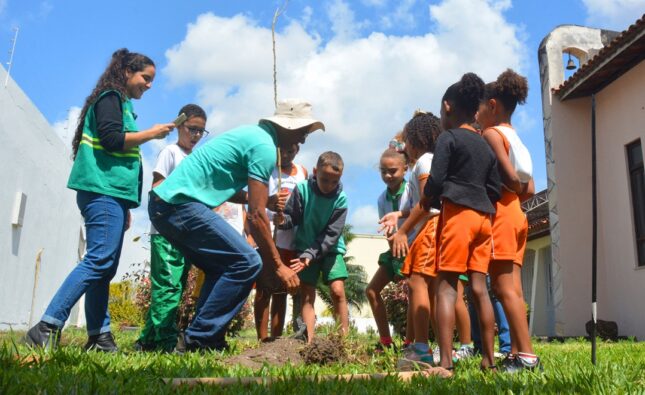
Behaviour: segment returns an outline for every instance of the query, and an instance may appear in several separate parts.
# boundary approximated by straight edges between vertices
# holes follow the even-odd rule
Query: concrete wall
[[[78,260],[82,220],[75,203],[75,193],[65,188],[71,165],[70,154],[43,116],[11,79],[7,87],[0,86],[0,156],[4,162],[0,170],[0,260],[0,331],[9,328],[22,329],[39,320],[51,298],[66,276]],[[23,226],[14,226],[10,221],[17,192],[26,195]],[[0,66],[0,80],[5,81],[6,72]],[[36,279],[37,259],[40,263],[40,269]],[[70,320],[78,321],[76,316]]]
[[[525,301],[531,309],[531,316],[530,327],[531,335],[538,336],[551,336],[555,335],[555,312],[556,306],[562,302],[555,299],[553,294],[554,274],[552,269],[551,254],[551,239],[548,235],[538,239],[532,240],[527,243],[524,264],[522,268],[522,276],[526,276],[531,280],[529,285],[524,290]]]
[[[597,149],[598,233],[598,315],[600,319],[617,321],[620,335],[634,335],[641,339],[645,338],[645,309],[637,307],[645,298],[645,267],[637,268],[637,257],[629,174],[627,164],[626,145],[640,138],[642,146],[645,147],[645,88],[645,62],[641,62],[596,95],[597,127]]]
[[[558,99],[553,97],[552,90],[564,83],[564,73],[563,52],[569,51],[579,58],[581,62],[585,61],[594,53],[601,49],[607,40],[607,35],[600,30],[571,25],[564,25],[556,28],[545,37],[541,43],[538,52],[542,97],[543,118],[545,142],[545,153],[547,173],[550,226],[550,233],[552,244],[552,265],[554,276],[557,280],[553,285],[554,298],[564,301],[566,287],[564,281],[566,277],[565,269],[571,272],[567,258],[561,256],[560,246],[569,240],[561,241],[561,236],[565,231],[561,226],[559,214],[569,208],[560,207],[561,190],[560,172],[567,172],[569,168],[558,161],[566,159],[566,149],[561,149],[559,140],[566,137],[566,129],[553,124],[553,111],[557,111]],[[565,303],[556,306],[555,317],[555,328],[556,334],[561,336],[570,330],[571,323],[565,310]],[[566,173],[563,178],[568,178]],[[582,142],[589,140],[585,138]]]
[[[576,336],[585,334],[584,324],[591,318],[591,240],[592,234],[591,197],[591,145],[590,98],[581,98],[563,103],[554,98],[551,115],[552,139],[552,152],[556,162],[559,236],[558,253],[559,276],[561,280],[557,290],[558,298],[564,300],[557,312],[555,334],[562,336]]]
[[[591,195],[591,97],[561,101],[550,91],[562,83],[562,51],[573,46],[581,51],[592,52],[604,44],[601,31],[570,26],[556,28],[542,43],[539,54],[542,85],[547,171],[549,179],[549,195],[554,274],[554,298],[562,302],[556,307],[555,328],[556,335],[573,336],[585,335],[584,323],[591,318],[591,266],[592,218]],[[645,64],[641,62],[596,95],[597,142],[598,240],[598,319],[618,321],[619,334],[645,338],[645,312],[633,306],[645,298],[645,270],[637,269],[632,209],[625,149],[625,145],[639,138],[645,143]]]
[[[358,264],[364,267],[367,274],[367,282],[369,283],[374,274],[378,269],[378,258],[380,254],[388,250],[389,246],[385,237],[376,235],[358,235],[348,246],[348,250],[346,255],[354,257],[353,264]],[[352,310],[352,317],[358,317],[373,318],[369,304],[365,302],[360,312]]]

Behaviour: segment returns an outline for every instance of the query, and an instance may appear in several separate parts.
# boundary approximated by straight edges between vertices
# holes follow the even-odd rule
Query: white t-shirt
[[[379,219],[391,212],[395,211],[392,202],[387,199],[387,193],[388,195],[387,188],[379,197],[377,201],[377,205],[378,209]],[[402,193],[399,201],[398,210],[408,210],[411,204],[409,190],[410,192],[409,182],[406,182],[403,193]],[[406,218],[399,218],[397,225],[399,227],[405,222]]]
[[[244,209],[244,205],[229,202],[225,202],[213,210],[222,217],[230,225],[243,236],[245,235],[244,228],[244,217],[243,213]]]
[[[408,201],[410,205],[405,208],[410,210],[418,204],[420,200],[420,197],[423,192],[420,187],[420,181],[428,178],[430,173],[432,163],[433,155],[432,153],[426,152],[416,162],[411,172],[409,184],[410,185],[409,192],[409,197]],[[424,224],[423,222],[419,222],[408,236],[409,242],[413,241]],[[440,212],[435,209],[431,209],[430,214],[437,214]]]
[[[165,178],[167,178],[188,154],[176,143],[174,143],[165,147],[159,152],[155,166],[152,173],[157,173]],[[159,234],[151,223],[150,234]]]
[[[307,179],[307,173],[303,166],[294,163],[293,165],[291,174],[279,173],[280,169],[276,166],[269,180],[269,194],[270,196],[278,193],[278,177],[281,177],[281,187],[283,191],[289,191],[289,197],[298,183]],[[282,249],[291,250],[295,250],[294,239],[296,228],[284,230],[278,230],[276,236],[276,246]],[[271,229],[273,233],[273,212],[267,209],[267,213],[271,221]]]

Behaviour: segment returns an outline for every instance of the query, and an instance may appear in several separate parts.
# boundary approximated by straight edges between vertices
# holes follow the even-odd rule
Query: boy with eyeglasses
[[[135,349],[139,351],[149,351],[158,350],[170,353],[175,347],[179,332],[176,322],[176,315],[180,302],[190,265],[184,258],[183,254],[177,249],[151,225],[150,235],[151,249],[150,274],[151,292],[150,306],[146,316],[146,322],[141,334],[135,345]],[[178,141],[165,147],[159,154],[153,172],[153,188],[161,183],[168,177],[184,158],[190,154],[201,138],[208,134],[205,127],[207,117],[205,112],[199,105],[189,104],[180,109],[179,114],[186,114],[186,120],[178,126]]]

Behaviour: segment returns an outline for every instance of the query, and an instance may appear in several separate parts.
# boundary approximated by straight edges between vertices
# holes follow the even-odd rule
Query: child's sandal
[[[497,367],[496,365],[482,366],[480,364],[480,370],[483,372],[497,372]]]

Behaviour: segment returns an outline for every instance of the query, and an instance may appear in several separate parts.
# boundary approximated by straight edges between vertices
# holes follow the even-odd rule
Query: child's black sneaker
[[[143,343],[141,340],[137,340],[134,344],[133,347],[134,351],[139,352],[151,352],[156,350],[156,346],[152,344]]]
[[[524,358],[518,355],[514,355],[512,359],[504,360],[503,363],[506,362],[503,366],[503,371],[509,373],[517,373],[523,370],[536,371],[542,372],[543,370],[539,357],[531,358]]]
[[[88,340],[84,347],[85,351],[98,351],[110,353],[118,352],[118,348],[114,340],[114,338],[111,332],[105,332],[98,335],[89,336]]]

